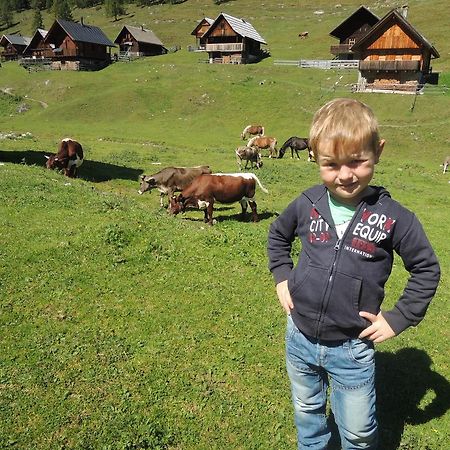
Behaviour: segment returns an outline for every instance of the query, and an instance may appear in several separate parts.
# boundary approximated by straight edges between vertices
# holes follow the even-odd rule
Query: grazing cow
[[[309,142],[308,138],[301,138],[294,136],[288,139],[282,146],[279,151],[278,159],[282,159],[288,147],[291,149],[291,157],[294,158],[294,151],[296,152],[297,158],[301,159],[298,152],[307,149],[308,151],[308,161],[314,161],[314,156],[312,151],[309,146]]]
[[[82,165],[84,157],[81,144],[74,140],[69,138],[65,138],[60,142],[57,153],[50,156],[44,156],[47,158],[46,167],[49,169],[55,169],[63,170],[65,175],[69,177],[75,178],[77,174],[77,169]]]
[[[449,165],[450,163],[450,156],[447,156],[444,161],[442,165],[443,167],[443,173],[446,173]]]
[[[244,140],[249,136],[254,136],[256,135],[263,136],[265,131],[264,127],[261,125],[249,125],[244,128],[244,129],[241,134],[242,141],[243,140]]]
[[[252,211],[252,218],[254,222],[258,221],[257,206],[254,199],[257,182],[263,192],[268,193],[254,173],[237,173],[235,174],[223,174],[201,175],[194,180],[191,185],[184,189],[178,197],[172,197],[170,200],[169,212],[173,214],[177,214],[185,211],[186,207],[191,206],[206,210],[204,218],[205,222],[211,225],[213,224],[213,208],[215,200],[220,203],[228,204],[239,201],[242,208],[242,217],[246,212],[248,203]]]
[[[302,39],[304,39],[308,37],[309,33],[308,31],[304,31],[300,33],[299,34],[298,36]]]
[[[160,193],[160,204],[162,208],[164,205],[163,196],[167,194],[169,198],[177,191],[181,191],[191,183],[197,176],[204,174],[211,174],[211,170],[209,166],[197,166],[195,167],[167,167],[152,175],[143,175],[140,177],[141,183],[138,193],[141,194],[154,188],[157,188]]]
[[[277,151],[276,146],[277,142],[276,138],[272,137],[262,136],[261,137],[255,136],[248,141],[247,146],[248,147],[255,147],[259,149],[269,149],[269,158],[273,157],[272,156],[276,157],[277,155]]]
[[[261,159],[261,154],[259,150],[255,147],[242,146],[237,148],[235,152],[239,169],[242,170],[242,161],[244,160],[246,161],[244,169],[246,169],[249,161],[251,164],[251,168],[254,168],[256,165],[256,170],[262,167],[263,163]]]

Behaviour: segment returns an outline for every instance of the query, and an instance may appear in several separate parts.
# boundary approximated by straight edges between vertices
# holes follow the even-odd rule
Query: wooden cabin
[[[156,35],[150,30],[140,27],[136,27],[125,25],[119,33],[114,42],[119,45],[119,57],[124,56],[128,58],[133,58],[166,54],[168,52],[164,45]]]
[[[337,59],[346,60],[350,60],[354,59],[354,55],[351,49],[354,43],[367,33],[379,20],[379,18],[363,5],[328,34],[333,37],[339,39],[339,44],[330,46],[330,51]]]
[[[409,91],[413,91],[426,82],[437,82],[437,74],[432,73],[431,58],[439,58],[439,54],[433,45],[406,20],[406,10],[401,11],[394,9],[387,14],[379,21],[362,37],[351,47],[356,58],[360,60],[358,90],[377,89],[391,89]]]
[[[30,42],[23,52],[23,57],[28,58],[44,58],[44,54],[47,47],[45,46],[44,41],[48,31],[41,29],[37,29],[30,41]]]
[[[52,69],[57,70],[99,70],[110,64],[111,60],[110,48],[117,46],[108,39],[101,29],[95,26],[85,24],[82,19],[80,23],[57,19],[52,25],[47,34],[44,40],[44,57],[52,59]]]
[[[261,44],[267,45],[265,41],[249,22],[241,18],[237,18],[224,13],[221,13],[214,21],[207,31],[203,35],[205,42],[205,49],[208,53],[210,63],[225,63],[244,64],[256,62],[260,60],[264,57],[264,53],[261,48]]]
[[[10,60],[16,60],[21,57],[25,49],[30,42],[31,38],[18,35],[3,35],[0,40],[0,47],[4,47],[3,48],[0,53],[0,58],[5,61]]]
[[[205,49],[206,41],[204,37],[204,35],[206,32],[214,22],[214,20],[210,18],[206,17],[199,21],[199,22],[192,32],[191,31],[191,35],[195,36],[196,40],[196,49],[200,51]]]

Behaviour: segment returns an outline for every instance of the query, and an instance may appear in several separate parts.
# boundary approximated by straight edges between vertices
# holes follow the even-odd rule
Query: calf
[[[263,192],[268,193],[254,174],[250,173],[222,174],[202,175],[196,178],[191,185],[184,189],[178,197],[172,197],[170,200],[169,212],[173,214],[177,214],[185,211],[186,207],[191,206],[200,208],[205,210],[205,222],[211,225],[213,224],[213,207],[215,201],[227,204],[240,201],[242,209],[242,217],[246,212],[249,203],[252,211],[252,218],[254,222],[258,221],[257,206],[254,199],[257,182]]]
[[[246,169],[249,161],[251,164],[251,168],[254,168],[255,165],[257,169],[262,167],[263,163],[261,159],[261,154],[258,148],[252,147],[242,146],[237,148],[235,152],[239,169],[242,170],[242,161],[244,160],[246,161],[244,169]]]
[[[197,166],[195,167],[167,167],[152,175],[143,175],[140,177],[141,183],[138,193],[141,194],[154,188],[158,189],[160,193],[160,204],[162,208],[164,205],[163,198],[165,194],[170,198],[177,191],[181,191],[191,183],[197,176],[204,174],[211,174],[211,170],[209,166]]]
[[[47,169],[55,169],[63,170],[65,175],[69,177],[75,178],[77,174],[77,169],[82,165],[84,157],[81,144],[74,140],[69,138],[65,138],[60,142],[57,153],[50,156],[46,156],[47,160],[46,165]]]

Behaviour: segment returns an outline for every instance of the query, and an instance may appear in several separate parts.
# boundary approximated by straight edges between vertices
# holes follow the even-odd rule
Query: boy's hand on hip
[[[358,337],[361,339],[365,338],[370,340],[376,343],[379,343],[384,341],[395,336],[395,333],[382,315],[381,312],[377,315],[364,311],[360,311],[359,315],[365,318],[371,322],[371,325],[366,328],[362,331]]]
[[[276,289],[277,295],[281,305],[288,315],[294,307],[288,288],[288,281],[286,280],[282,282],[281,282],[276,285]]]

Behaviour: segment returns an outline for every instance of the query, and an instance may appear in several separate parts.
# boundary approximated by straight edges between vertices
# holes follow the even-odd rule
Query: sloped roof
[[[15,45],[26,46],[30,43],[31,39],[30,37],[26,37],[19,35],[3,35],[0,41],[2,43],[4,43],[5,39],[7,41],[14,46]]]
[[[53,31],[54,27],[58,24],[70,37],[73,41],[97,44],[102,45],[113,47],[116,47],[114,43],[110,41],[100,28],[95,26],[89,25],[83,23],[79,23],[57,19],[53,24],[50,29],[46,37],[46,41],[50,37]]]
[[[328,34],[332,36],[340,39],[344,39],[351,35],[363,25],[367,23],[368,25],[372,26],[376,24],[380,19],[374,14],[370,10],[363,6],[361,6],[352,14]]]
[[[242,36],[264,44],[267,44],[265,40],[264,40],[250,23],[245,20],[241,18],[237,18],[222,12],[218,16],[210,27],[205,33],[202,37],[206,37],[220,20],[223,17],[228,23],[233,30],[233,31]]]
[[[139,42],[152,44],[159,45],[163,47],[165,46],[160,40],[151,30],[145,29],[142,27],[137,27],[125,25],[120,32],[116,38],[114,42],[118,44],[119,37],[124,30],[128,30],[133,37]]]
[[[38,42],[41,40],[45,39],[46,36],[48,32],[47,30],[41,29],[38,28],[34,34],[26,48],[25,47],[24,54],[25,54]]]
[[[394,8],[381,19],[369,30],[367,34],[362,37],[352,46],[352,50],[359,50],[362,48],[367,47],[374,41],[387,29],[396,23],[406,30],[406,31],[412,39],[430,50],[432,55],[436,58],[440,57],[439,53],[431,43],[416,29]]]
[[[191,35],[197,34],[196,33],[197,30],[201,25],[205,20],[210,26],[214,23],[214,19],[208,18],[209,17],[205,17],[199,21],[194,29],[191,33]]]

